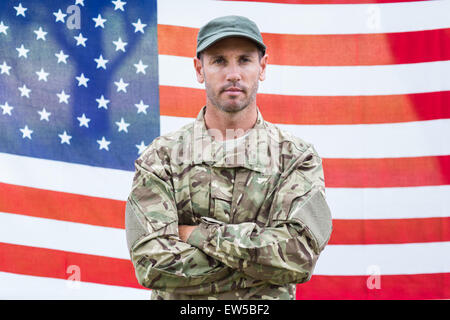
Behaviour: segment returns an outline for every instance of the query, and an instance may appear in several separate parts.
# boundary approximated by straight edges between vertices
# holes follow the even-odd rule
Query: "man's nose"
[[[232,82],[236,82],[241,80],[241,74],[239,66],[235,64],[230,64],[227,69],[226,78],[227,76],[226,80]]]

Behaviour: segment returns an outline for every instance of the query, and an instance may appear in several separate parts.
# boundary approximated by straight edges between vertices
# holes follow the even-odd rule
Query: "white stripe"
[[[65,192],[121,200],[126,199],[131,189],[132,181],[134,172],[69,163],[58,161],[48,160],[2,153],[0,153],[0,182],[55,191]]]
[[[393,219],[443,217],[450,216],[450,186],[442,186],[409,187],[395,188],[327,188],[327,197],[334,219]],[[0,182],[16,185],[22,185],[42,189],[66,192],[78,191],[82,190],[84,194],[88,196],[108,198],[125,201],[131,189],[124,187],[128,185],[133,173],[126,171],[122,172],[87,166],[77,172],[76,179],[70,173],[80,169],[79,165],[61,162],[4,154],[0,153],[0,167],[5,169],[0,172]],[[99,176],[108,176],[109,183],[105,183],[101,188],[89,188],[97,182]],[[60,183],[55,185],[53,175],[58,177]],[[63,168],[53,172],[52,168]],[[189,118],[173,118],[185,120]],[[20,172],[27,172],[26,176]],[[17,168],[15,164],[21,164]]]
[[[380,124],[342,125],[290,125],[278,124],[278,127],[314,145],[321,158],[390,158],[450,155],[450,145],[447,138],[450,134],[450,119],[439,119],[426,121]],[[162,135],[193,121],[193,118],[187,118],[167,116],[160,116],[160,126]]]
[[[396,188],[326,188],[326,196],[332,215],[333,219],[400,219],[417,218],[450,217],[450,186],[445,186],[410,187]]]
[[[450,272],[450,242],[435,242],[431,243],[425,243],[369,245],[328,245],[322,253],[318,260],[314,274],[319,275],[369,275],[375,267],[383,275],[417,274],[438,273],[445,273]]]
[[[259,93],[286,95],[339,96],[380,95],[405,94],[450,90],[450,61],[440,61],[406,64],[366,66],[293,66],[267,65],[266,80],[260,82]],[[204,85],[197,82],[192,58],[167,55],[159,55],[159,85],[204,89]]]
[[[433,120],[412,122],[377,124],[335,125],[277,125],[282,129],[290,132],[294,135],[312,143],[321,157],[326,158],[388,158],[429,156],[450,155],[450,144],[447,139],[450,135],[450,119]]]
[[[94,300],[149,300],[151,292],[150,290],[91,283],[85,282],[76,282],[69,280],[15,274],[11,273],[0,272],[0,299],[3,300]]]
[[[328,245],[321,258],[315,274],[363,275],[369,265],[378,265],[384,274],[402,274],[450,272],[450,255],[444,254],[450,250],[450,242],[433,243],[374,245]],[[129,259],[125,241],[125,230],[83,225],[77,223],[57,221],[48,219],[29,217],[11,214],[0,213],[0,242],[39,247],[65,251],[112,257],[125,259]]]
[[[85,224],[25,216],[16,214],[0,213],[0,242],[58,250],[125,259],[130,259],[126,243],[125,231],[123,229],[95,226]]]
[[[450,5],[448,1],[419,1],[415,2],[382,4],[314,5],[283,4],[227,1],[223,2],[199,0],[190,1],[180,0],[158,0],[158,24],[164,24],[199,28],[215,17],[230,15],[241,15],[246,16],[255,22],[262,32],[269,33],[296,34],[358,34],[414,31],[446,28],[450,28],[450,21],[447,16],[450,11]]]

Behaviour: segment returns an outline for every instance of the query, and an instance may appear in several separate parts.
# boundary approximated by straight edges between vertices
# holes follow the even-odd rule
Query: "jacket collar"
[[[269,174],[271,169],[278,171],[279,167],[279,162],[280,146],[276,134],[263,118],[259,108],[257,108],[257,119],[255,124],[242,139],[228,140],[226,149],[224,141],[216,141],[208,132],[205,122],[204,116],[206,109],[205,105],[200,111],[193,125],[192,150],[192,158],[194,164],[205,163],[213,167],[242,167],[262,173]]]

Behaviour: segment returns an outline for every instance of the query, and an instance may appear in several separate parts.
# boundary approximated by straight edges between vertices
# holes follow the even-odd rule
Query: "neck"
[[[206,126],[212,136],[213,135],[219,141],[237,138],[246,134],[249,129],[253,128],[257,119],[257,110],[256,103],[250,105],[240,111],[231,113],[230,112],[226,112],[211,104],[207,103],[204,117]]]

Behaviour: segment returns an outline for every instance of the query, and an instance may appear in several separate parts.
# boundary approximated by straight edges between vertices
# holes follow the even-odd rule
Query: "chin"
[[[246,103],[229,103],[227,104],[220,104],[219,107],[222,111],[230,113],[235,113],[243,110],[250,104]]]

